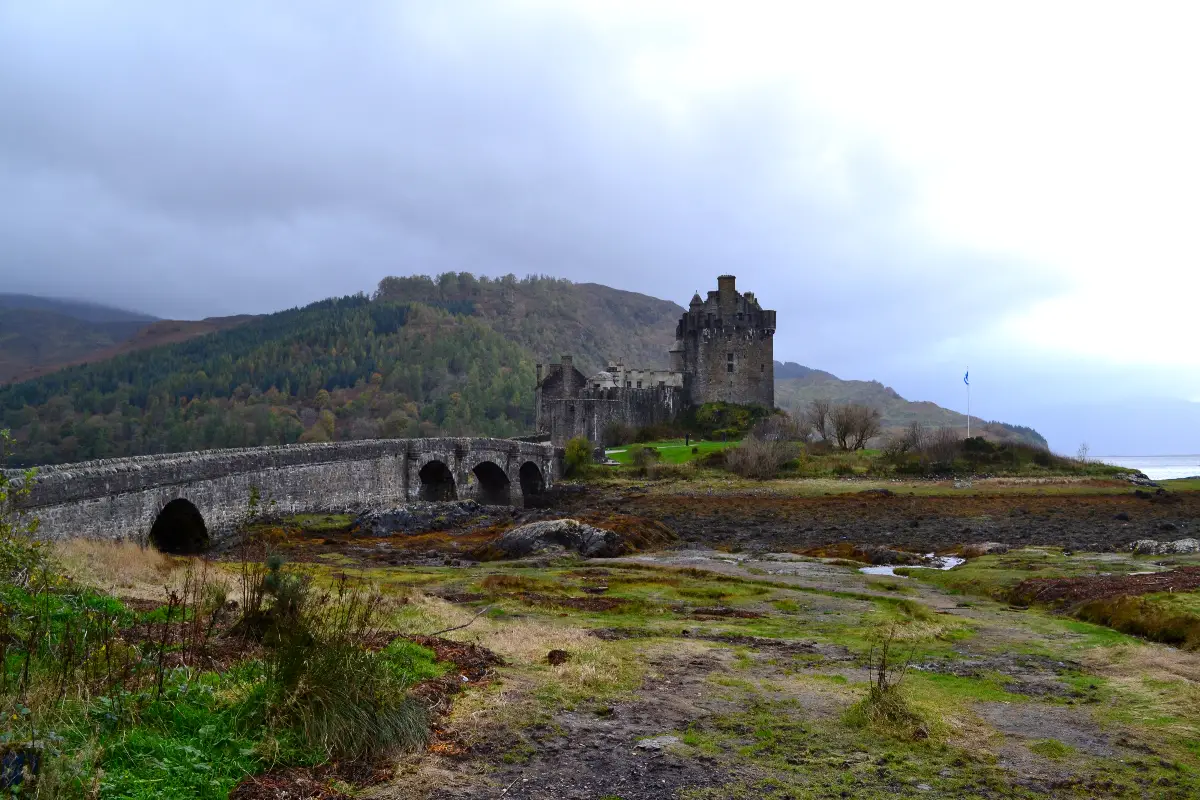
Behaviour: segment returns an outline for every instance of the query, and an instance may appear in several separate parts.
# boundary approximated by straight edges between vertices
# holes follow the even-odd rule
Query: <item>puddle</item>
[[[922,565],[887,565],[863,567],[858,570],[862,573],[873,575],[884,575],[903,578],[908,576],[897,576],[894,571],[897,566],[903,566],[909,568],[925,568],[943,570],[949,570],[965,562],[963,558],[950,556],[942,557],[936,557],[931,553],[926,557],[930,559],[930,563]]]

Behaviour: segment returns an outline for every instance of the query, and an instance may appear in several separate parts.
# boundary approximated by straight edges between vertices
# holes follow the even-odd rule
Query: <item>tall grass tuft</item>
[[[265,657],[266,677],[261,690],[268,723],[273,727],[290,729],[300,734],[305,744],[333,758],[366,759],[418,746],[428,740],[428,709],[405,694],[413,678],[381,652],[368,649],[365,645],[386,638],[379,625],[388,612],[384,595],[351,585],[344,575],[333,589],[318,591],[307,576],[291,572],[274,563],[268,573],[266,595],[273,600],[266,613],[274,615],[263,642],[269,646]]]
[[[900,637],[897,624],[893,623],[882,629],[873,643],[868,657],[869,687],[867,696],[847,710],[843,720],[852,727],[871,728],[878,732],[904,739],[921,740],[929,738],[930,726],[908,699],[902,685],[913,655],[911,648],[902,661],[895,658],[895,649]]]

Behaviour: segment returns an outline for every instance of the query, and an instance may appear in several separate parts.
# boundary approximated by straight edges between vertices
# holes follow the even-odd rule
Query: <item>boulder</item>
[[[624,548],[619,534],[581,523],[573,519],[558,519],[531,523],[513,528],[505,532],[493,545],[509,558],[520,558],[525,556],[559,552],[574,552],[587,557],[613,557],[622,554]]]
[[[409,535],[456,528],[482,515],[485,509],[472,499],[448,502],[414,502],[383,510],[363,512],[356,520],[356,532],[361,535],[382,537],[403,534]]]

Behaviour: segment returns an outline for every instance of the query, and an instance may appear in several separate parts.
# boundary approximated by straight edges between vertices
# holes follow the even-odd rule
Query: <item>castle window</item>
[[[727,353],[727,372],[731,373],[734,372],[734,353]]]
[[[763,365],[760,365],[760,373],[765,373],[765,364],[761,364]]]
[[[641,389],[642,387],[642,381],[637,381],[636,388]]]
[[[631,388],[632,384],[632,382],[628,380],[625,383],[625,388]]]

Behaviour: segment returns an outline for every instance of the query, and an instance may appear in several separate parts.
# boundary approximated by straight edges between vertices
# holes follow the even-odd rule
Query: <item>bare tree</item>
[[[811,432],[806,421],[795,418],[786,413],[777,413],[757,423],[750,432],[751,436],[763,441],[802,441],[807,442],[811,436]]]
[[[919,452],[925,448],[929,439],[929,433],[925,426],[918,420],[912,420],[904,433],[905,451],[915,451]]]
[[[839,448],[843,450],[849,450],[849,444],[853,437],[857,421],[857,415],[852,404],[841,404],[830,409],[829,420],[830,431]]]
[[[1086,463],[1090,452],[1090,447],[1087,442],[1082,442],[1079,447],[1076,454],[1076,458],[1079,462]]]
[[[868,440],[880,433],[882,426],[882,415],[878,410],[862,404],[847,403],[834,406],[829,415],[831,430],[839,448],[843,450],[856,450],[864,448]]]
[[[823,440],[829,440],[829,429],[831,421],[832,403],[828,398],[818,398],[810,401],[804,412],[804,419],[810,429]]]
[[[868,441],[880,433],[882,425],[882,415],[878,410],[867,406],[859,405],[853,407],[854,411],[853,443],[851,449],[855,450],[864,449]]]
[[[954,461],[959,452],[962,440],[960,433],[956,429],[949,427],[944,427],[938,429],[928,440],[922,451],[932,462],[947,464]]]

